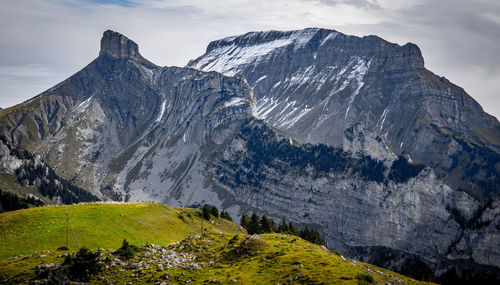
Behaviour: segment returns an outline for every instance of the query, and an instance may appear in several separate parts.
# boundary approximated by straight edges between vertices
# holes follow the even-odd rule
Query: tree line
[[[0,143],[6,146],[9,150],[9,154],[23,161],[23,163],[15,172],[17,182],[24,186],[28,186],[32,185],[37,187],[39,192],[44,196],[49,198],[60,197],[62,204],[70,204],[80,202],[87,202],[100,201],[97,197],[84,189],[77,186],[73,183],[64,179],[57,175],[53,169],[43,162],[38,162],[35,155],[23,149],[13,146],[4,134],[0,134]],[[16,201],[16,198],[3,195],[4,202],[10,205],[18,205],[20,208],[25,202],[39,207],[39,203],[28,201]]]
[[[283,139],[278,140],[274,131],[264,125],[247,122],[241,128],[238,136],[246,142],[246,151],[237,152],[229,159],[222,159],[213,165],[221,183],[235,189],[247,186],[260,192],[263,187],[262,182],[275,177],[268,177],[268,168],[272,168],[277,173],[282,175],[289,174],[308,175],[307,168],[313,168],[315,176],[325,176],[329,173],[352,175],[367,181],[373,181],[379,183],[387,183],[391,181],[398,183],[405,183],[410,179],[417,176],[426,166],[415,164],[407,160],[404,156],[400,156],[389,168],[381,161],[366,155],[359,157],[355,157],[341,149],[321,144],[314,145],[310,144],[294,145]]]
[[[58,176],[53,169],[44,164],[38,164],[34,161],[30,161],[29,163],[25,163],[15,171],[16,177],[18,182],[23,185],[36,185],[42,195],[51,199],[55,197],[60,197],[63,204],[71,204],[81,202],[87,202],[100,201],[96,196],[85,190]]]
[[[0,213],[8,211],[13,211],[15,210],[28,208],[30,207],[43,205],[43,202],[32,197],[19,197],[18,195],[3,191],[0,188]]]
[[[322,239],[318,231],[316,231],[307,227],[297,230],[291,221],[287,222],[284,217],[279,225],[272,219],[267,217],[265,214],[260,218],[255,212],[250,217],[246,214],[243,215],[240,221],[240,225],[247,230],[248,234],[275,233],[280,233],[293,235],[298,236],[309,242],[314,243],[320,245],[325,245],[325,243]]]
[[[213,205],[211,205],[205,204],[202,208],[202,217],[206,220],[210,220],[212,217],[217,218],[222,218],[232,222],[233,220],[231,216],[230,216],[228,212],[222,211],[219,215],[219,211],[217,207]]]
[[[320,245],[326,245],[326,244],[321,237],[318,231],[311,229],[307,227],[297,230],[291,221],[287,222],[283,216],[282,223],[278,224],[271,218],[268,218],[265,214],[260,218],[255,212],[249,217],[246,213],[241,217],[240,224],[243,228],[245,228],[249,234],[276,233],[280,233],[292,235],[300,237],[305,240]],[[228,212],[222,211],[219,215],[219,211],[217,207],[213,205],[205,204],[202,208],[202,216],[204,219],[209,221],[213,218],[222,218],[233,222],[232,218]]]

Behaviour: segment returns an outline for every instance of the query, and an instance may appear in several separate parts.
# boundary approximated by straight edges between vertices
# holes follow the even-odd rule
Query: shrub
[[[211,209],[211,213],[214,217],[218,218],[219,216],[219,212],[217,207],[216,206],[212,206]]]
[[[102,270],[102,265],[99,261],[100,252],[98,251],[94,253],[90,250],[82,246],[75,256],[69,255],[65,258],[64,264],[69,265],[69,269],[71,278],[74,279],[86,282],[88,282],[91,275],[94,275],[98,273]]]
[[[135,253],[140,250],[139,249],[137,246],[133,245],[130,245],[125,238],[120,249],[115,251],[115,255],[116,254],[122,257],[122,258],[129,259],[135,256]]]
[[[181,214],[180,214],[177,216],[180,220],[185,221],[184,216]]]
[[[229,221],[233,221],[232,217],[230,216],[228,212],[222,211],[220,215],[220,217]]]
[[[372,276],[367,274],[362,273],[357,275],[356,279],[358,279],[358,284],[361,285],[370,284],[374,283],[374,280]]]
[[[276,256],[282,256],[286,254],[285,250],[283,249],[280,250],[280,251],[276,253]]]
[[[211,209],[209,205],[205,204],[202,209],[202,215],[204,219],[209,220],[210,220],[211,214]]]
[[[235,235],[230,239],[229,244],[232,244],[236,242],[238,238],[238,234]]]
[[[259,238],[246,237],[229,251],[224,254],[224,258],[228,260],[241,260],[242,257],[259,255],[258,254],[268,247],[267,243]]]

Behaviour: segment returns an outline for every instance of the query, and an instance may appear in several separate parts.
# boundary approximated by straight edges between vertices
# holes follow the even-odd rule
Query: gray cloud
[[[463,87],[491,114],[500,117],[500,96],[496,93],[500,83],[500,58],[497,54],[500,41],[500,3],[492,0],[278,0],[225,0],[217,1],[195,0],[90,0],[77,2],[66,0],[19,0],[3,4],[0,13],[0,89],[0,107],[7,107],[32,97],[69,76],[83,67],[97,56],[101,33],[107,29],[117,30],[136,41],[145,57],[160,65],[184,65],[191,59],[201,55],[209,42],[222,37],[258,30],[278,29],[283,30],[298,29],[311,26],[332,28],[342,32],[361,36],[371,34],[376,34],[390,41],[400,43],[412,42],[420,45],[429,69]]]

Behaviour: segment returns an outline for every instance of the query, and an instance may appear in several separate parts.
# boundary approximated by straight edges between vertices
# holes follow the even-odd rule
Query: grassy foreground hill
[[[154,203],[83,203],[74,205],[39,207],[3,213],[0,216],[0,259],[20,255],[28,254],[38,251],[54,250],[66,245],[66,213],[68,214],[79,244],[91,249],[104,248],[119,248],[124,238],[133,244],[151,243],[156,244],[166,244],[179,241],[190,235],[199,234],[201,230],[201,216],[199,210],[184,208],[174,208]],[[228,221],[222,219],[218,219],[212,224],[205,221],[204,226],[207,231],[231,233],[244,232],[242,228]],[[76,245],[70,229],[69,234],[69,249],[76,249]]]
[[[205,222],[206,235],[200,236],[201,220],[200,210],[172,208],[157,204],[147,203],[113,204],[101,203],[44,207],[22,210],[0,214],[0,284],[11,284],[57,281],[64,284],[64,257],[76,251],[73,240],[69,251],[56,250],[65,244],[66,221],[65,213],[69,214],[77,235],[79,244],[93,249],[102,248],[99,258],[103,271],[91,278],[90,283],[105,284],[179,284],[184,283],[205,284],[404,284],[424,284],[393,272],[367,264],[344,258],[321,247],[307,242],[297,237],[279,234],[249,235],[244,233],[241,227],[222,219],[215,219],[211,222]],[[134,257],[126,259],[112,252],[119,247],[125,237],[131,244],[142,245]]]

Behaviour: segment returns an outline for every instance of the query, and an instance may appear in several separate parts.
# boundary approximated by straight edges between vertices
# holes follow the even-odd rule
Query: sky
[[[185,66],[189,60],[202,55],[210,41],[251,31],[274,30],[291,30],[313,27],[333,29],[343,33],[359,36],[375,35],[399,44],[410,42],[417,44],[422,52],[428,69],[462,87],[490,114],[500,118],[500,14],[500,1],[496,0],[261,0],[82,0],[78,1],[60,0],[1,0],[0,9],[0,107],[5,108],[19,103],[40,93],[72,75],[98,56],[101,34],[108,29],[118,31],[138,43],[142,55],[159,66]]]

